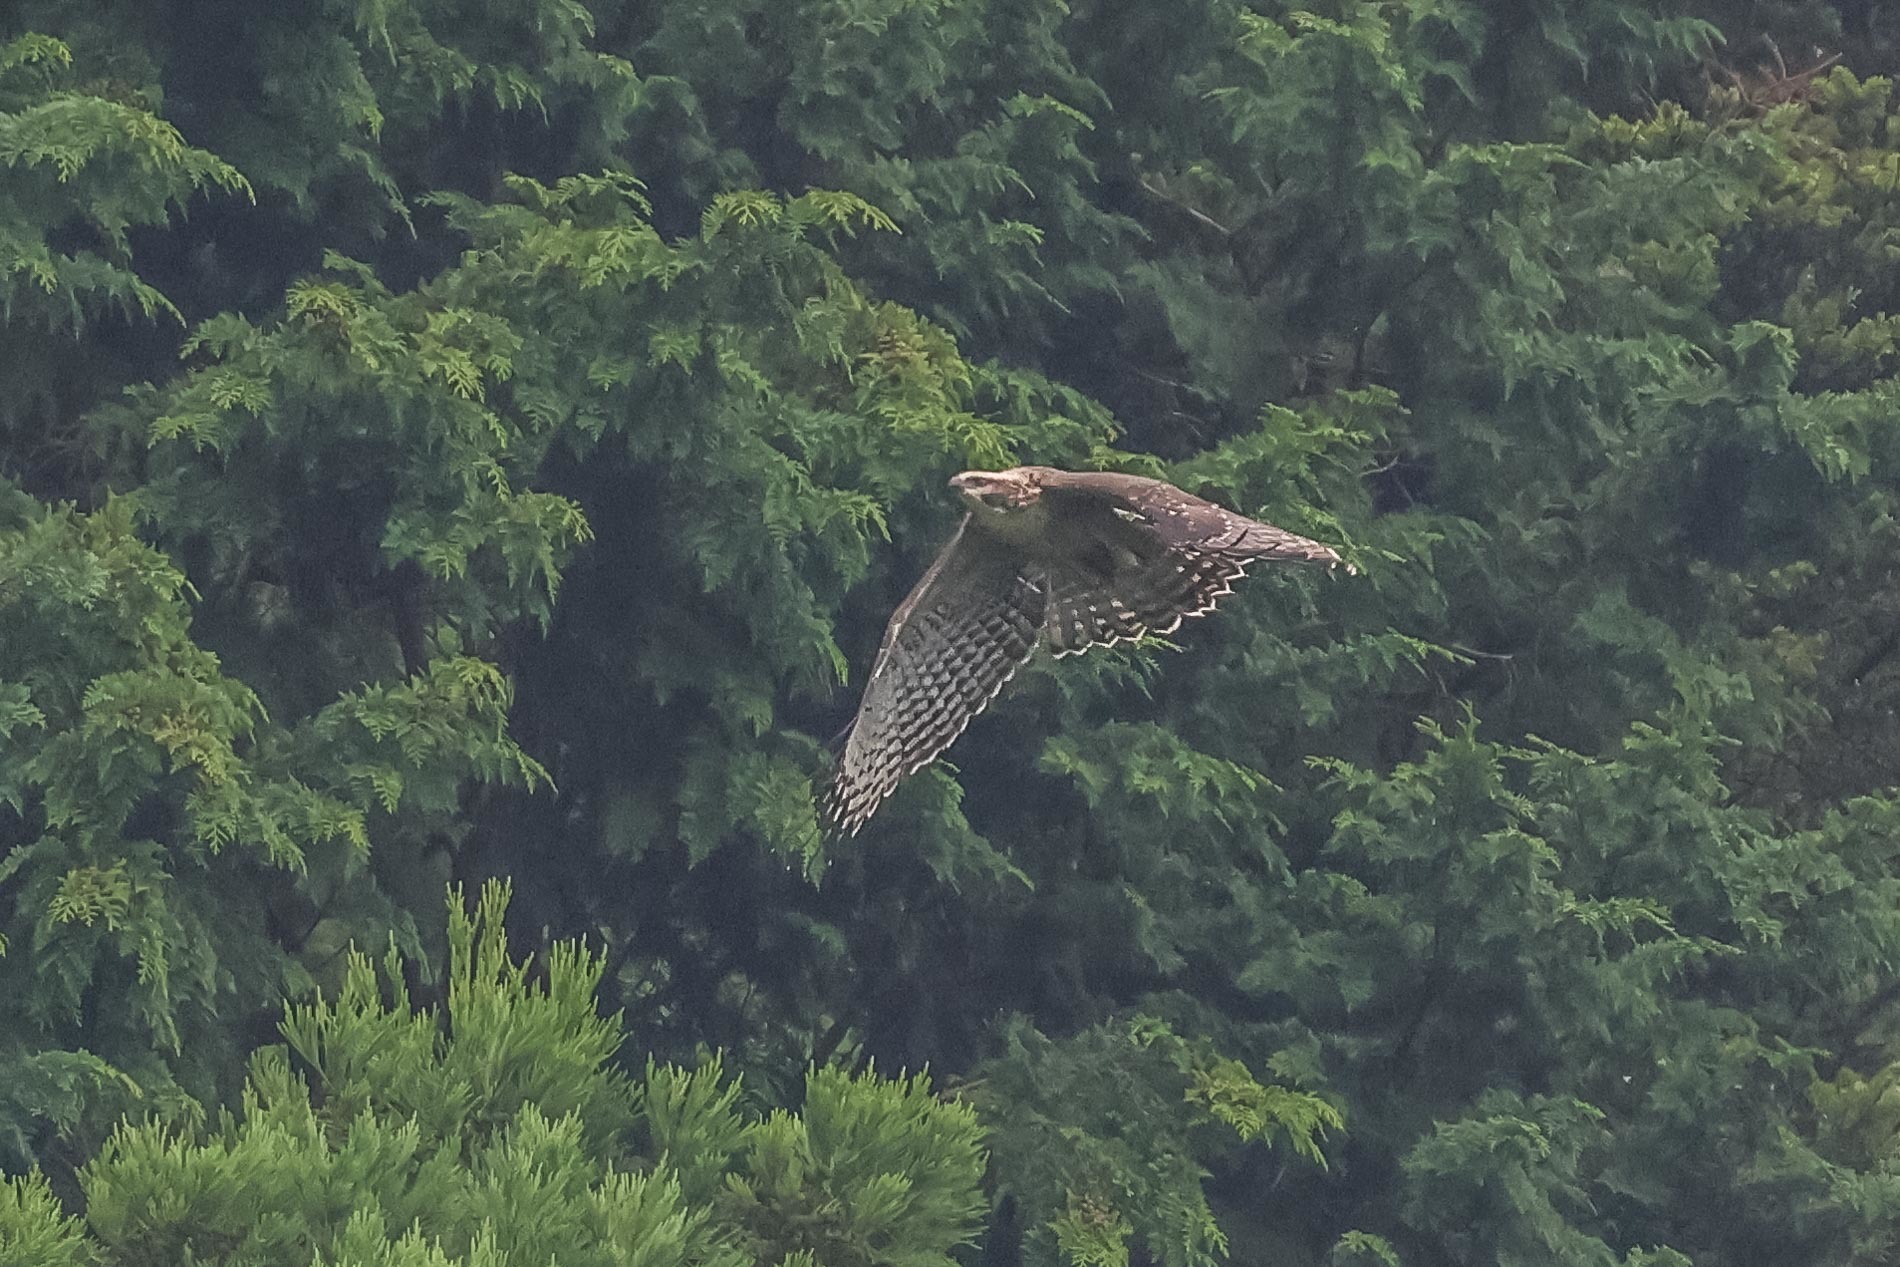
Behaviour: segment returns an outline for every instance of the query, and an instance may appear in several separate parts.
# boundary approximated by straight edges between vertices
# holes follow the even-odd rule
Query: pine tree
[[[80,1173],[85,1221],[64,1218],[43,1178],[6,1179],[0,1203],[0,1253],[19,1263],[245,1263],[294,1257],[327,1264],[668,1263],[728,1267],[754,1262],[947,1267],[981,1216],[982,1131],[971,1110],[932,1098],[926,1082],[813,1070],[800,1112],[755,1116],[739,1108],[744,1088],[714,1061],[695,1070],[649,1063],[643,1080],[630,1078],[611,1062],[623,1029],[594,1005],[604,961],[574,944],[558,944],[536,967],[509,959],[502,925],[508,891],[491,883],[472,912],[451,895],[447,1002],[437,1011],[415,1008],[403,983],[407,965],[392,945],[380,963],[354,951],[335,999],[288,1007],[281,1044],[253,1055],[240,1105],[197,1126],[168,1125],[151,1119],[125,1122]]]

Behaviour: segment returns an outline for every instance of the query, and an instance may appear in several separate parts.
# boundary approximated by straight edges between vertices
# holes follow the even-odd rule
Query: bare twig
[[[1233,231],[1198,209],[1159,188],[1144,177],[1139,180],[1141,187],[1155,197],[1179,209],[1201,224],[1213,229],[1226,237],[1233,237]]]
[[[1475,649],[1458,643],[1446,642],[1441,645],[1460,654],[1482,659],[1507,662],[1514,659],[1514,653],[1494,653]]]

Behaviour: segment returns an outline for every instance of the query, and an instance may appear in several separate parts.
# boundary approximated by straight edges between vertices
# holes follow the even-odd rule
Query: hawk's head
[[[1035,503],[1040,494],[1040,486],[1032,472],[1023,467],[1001,472],[967,471],[952,478],[949,483],[962,497],[973,511],[1006,512],[1022,510]]]

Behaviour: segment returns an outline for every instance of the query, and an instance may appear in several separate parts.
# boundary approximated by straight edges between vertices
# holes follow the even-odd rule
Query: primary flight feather
[[[859,708],[844,741],[822,815],[833,832],[854,835],[901,780],[932,761],[952,743],[1042,642],[1060,656],[1175,629],[1184,618],[1209,613],[1255,560],[1338,565],[1340,556],[1328,546],[1225,510],[1161,481],[1117,473],[1080,473],[1027,465],[999,472],[966,471],[949,481],[969,507],[963,522],[891,618]]]

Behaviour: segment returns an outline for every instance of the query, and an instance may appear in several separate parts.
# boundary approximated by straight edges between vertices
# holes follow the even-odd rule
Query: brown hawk
[[[1256,560],[1339,564],[1333,548],[1221,508],[1158,480],[1117,473],[1080,473],[1027,465],[1000,472],[967,471],[949,481],[969,507],[964,520],[888,623],[860,706],[843,743],[823,813],[831,832],[854,836],[901,780],[929,763],[954,741],[1044,640],[1058,656],[1174,630],[1184,618],[1206,614]]]

